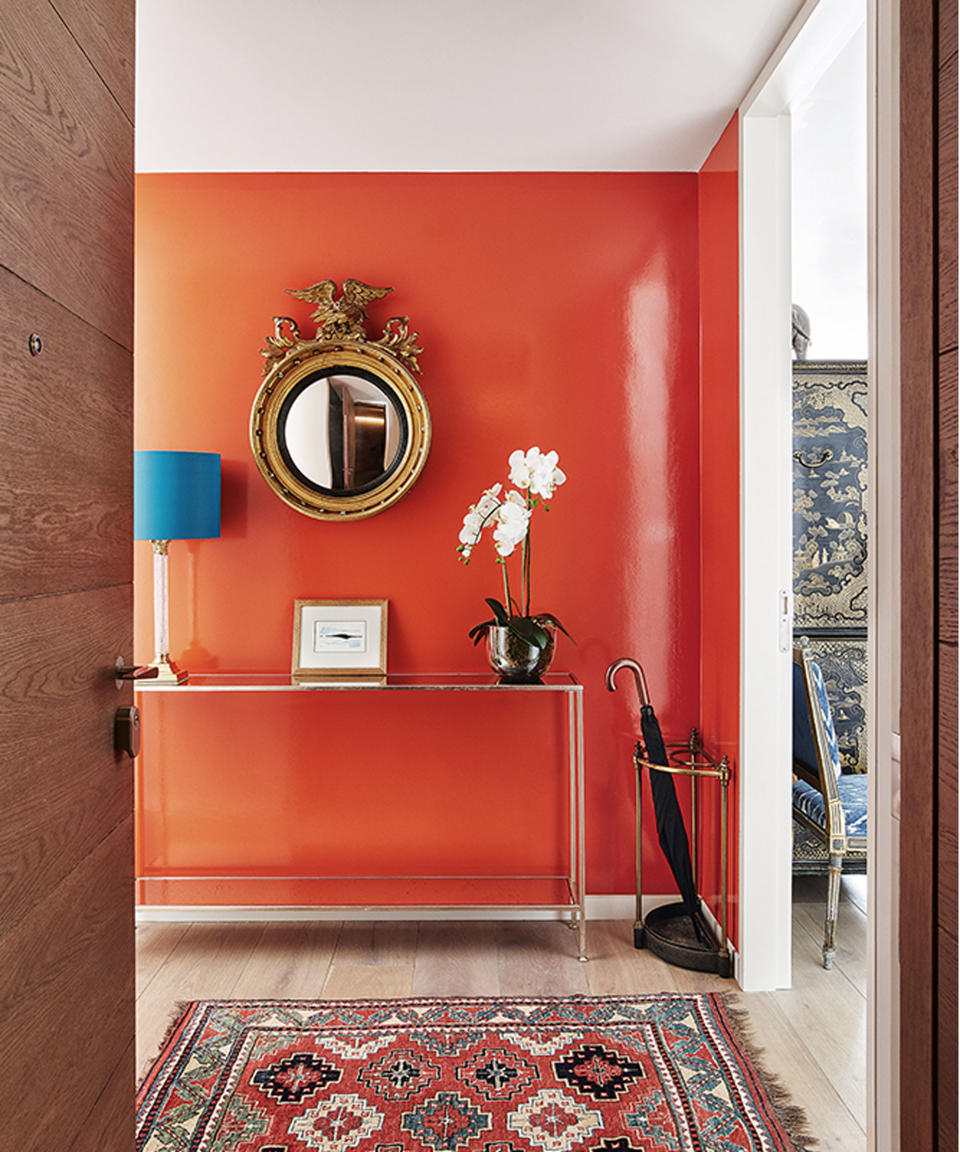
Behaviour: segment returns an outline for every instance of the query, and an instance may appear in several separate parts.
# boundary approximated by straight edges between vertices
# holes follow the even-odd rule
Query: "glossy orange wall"
[[[728,884],[731,897],[731,934],[736,940],[737,846],[738,791],[736,769],[739,747],[739,372],[738,123],[733,117],[699,173],[699,225],[701,429],[700,529],[702,578],[700,633],[700,690],[702,727],[717,755],[727,755],[735,771],[729,793]],[[719,844],[708,835],[703,842],[705,893],[716,911],[719,901]],[[704,790],[704,828],[716,828],[715,790]]]
[[[224,462],[222,539],[170,545],[172,654],[191,670],[287,671],[295,597],[389,598],[389,666],[392,671],[472,671],[484,665],[465,633],[487,614],[482,597],[500,594],[499,573],[485,544],[465,570],[455,550],[461,517],[483,488],[506,479],[506,456],[517,447],[556,448],[569,479],[534,525],[534,608],[556,612],[577,642],[561,641],[555,667],[573,671],[585,687],[588,893],[630,892],[634,882],[632,752],[637,723],[631,684],[610,695],[602,683],[607,663],[626,654],[643,662],[665,730],[681,736],[700,719],[701,657],[722,645],[735,621],[714,632],[714,600],[701,611],[700,557],[736,555],[736,509],[727,507],[728,476],[716,491],[700,491],[700,428],[716,418],[728,427],[726,374],[700,406],[699,307],[713,292],[698,268],[698,197],[715,177],[695,174],[186,174],[140,175],[137,182],[136,441],[139,448],[218,451]],[[260,349],[276,314],[293,315],[307,331],[309,311],[283,290],[350,276],[397,290],[370,308],[372,329],[393,314],[409,315],[423,345],[421,384],[434,418],[433,447],[424,473],[408,497],[382,515],[351,524],[323,523],[299,515],[272,494],[255,469],[248,445],[249,410],[261,376]],[[184,705],[182,718],[146,714],[144,771],[165,780],[202,773],[226,809],[210,834],[248,845],[252,868],[266,858],[256,808],[231,823],[229,799],[251,750],[235,733],[255,714],[260,758],[276,755],[277,789],[289,798],[283,818],[298,819],[296,768],[316,757],[324,722],[298,723],[267,697],[247,698],[220,712],[221,739],[210,739],[208,708]],[[460,711],[390,712],[397,771],[434,771],[448,788],[454,773],[465,813],[474,801],[476,768],[458,775],[464,740],[522,774],[559,737],[549,716],[531,733],[522,713],[471,726]],[[137,657],[151,657],[150,545],[137,543]],[[139,864],[162,871],[175,847],[156,807],[139,814],[155,855]],[[729,701],[712,663],[704,696],[723,696],[705,725],[725,723]],[[671,888],[651,829],[648,891]],[[425,724],[442,761],[424,768],[416,751]],[[342,716],[360,728],[379,723],[376,700]],[[727,577],[711,561],[709,596],[728,601]],[[357,835],[376,838],[382,816],[358,818]],[[726,474],[712,431],[707,469]],[[701,534],[701,507],[721,521]],[[340,758],[330,771],[350,772]]]

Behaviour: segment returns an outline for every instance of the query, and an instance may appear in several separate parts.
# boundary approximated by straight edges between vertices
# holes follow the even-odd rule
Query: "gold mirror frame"
[[[374,288],[355,280],[345,280],[341,298],[335,299],[336,285],[328,279],[303,290],[288,290],[294,297],[318,304],[312,318],[318,321],[316,339],[303,340],[296,323],[290,317],[274,317],[274,336],[268,336],[261,354],[265,357],[264,376],[252,407],[250,426],[251,447],[258,469],[273,492],[298,512],[322,520],[357,520],[380,513],[401,499],[416,482],[426,462],[431,439],[431,420],[427,402],[410,371],[419,373],[417,333],[409,331],[407,316],[389,319],[379,340],[367,340],[364,328],[365,304],[393,290]],[[394,461],[380,482],[365,491],[320,491],[305,482],[286,464],[279,440],[279,422],[283,405],[294,389],[310,376],[338,369],[374,377],[382,390],[392,399],[404,422],[405,443],[401,458]]]

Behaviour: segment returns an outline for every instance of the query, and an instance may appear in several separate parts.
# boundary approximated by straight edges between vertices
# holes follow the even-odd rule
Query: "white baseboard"
[[[275,921],[374,920],[382,921],[415,920],[563,920],[570,918],[567,911],[493,907],[453,907],[407,906],[387,908],[346,907],[342,908],[320,908],[305,906],[174,905],[139,905],[136,909],[136,923],[173,922],[252,922]],[[635,913],[635,896],[631,894],[586,895],[586,920],[633,920]],[[644,915],[652,908],[676,898],[671,896],[646,896],[643,901]]]

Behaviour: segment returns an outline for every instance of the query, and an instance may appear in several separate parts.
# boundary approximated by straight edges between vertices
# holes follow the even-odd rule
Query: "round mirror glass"
[[[308,373],[287,395],[280,408],[277,427],[277,444],[286,466],[305,485],[318,493],[345,495],[365,493],[385,482],[400,465],[407,445],[408,433],[405,413],[398,396],[385,380],[360,368],[335,365]]]

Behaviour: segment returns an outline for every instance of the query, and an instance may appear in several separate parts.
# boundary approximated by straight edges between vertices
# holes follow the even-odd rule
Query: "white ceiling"
[[[800,6],[802,0],[138,0],[137,113],[137,169],[143,171],[679,171],[698,169]]]

